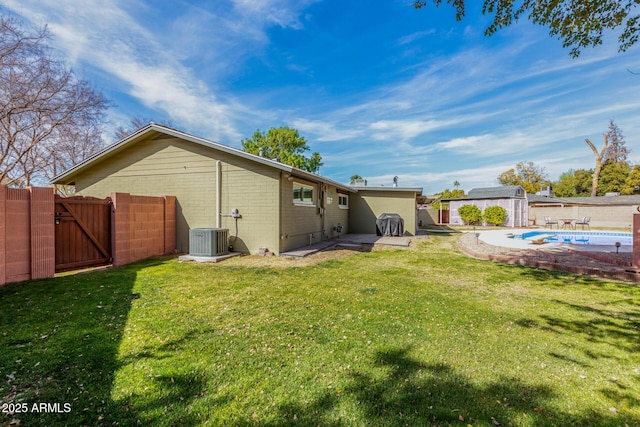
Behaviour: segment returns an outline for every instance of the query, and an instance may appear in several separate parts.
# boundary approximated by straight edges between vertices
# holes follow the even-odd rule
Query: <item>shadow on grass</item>
[[[167,259],[151,259],[126,266],[88,274],[79,274],[50,279],[8,284],[0,288],[0,393],[0,403],[18,405],[24,411],[11,413],[7,411],[0,413],[0,425],[102,425],[117,422],[121,425],[135,425],[137,418],[126,406],[116,406],[110,396],[115,372],[120,368],[117,356],[132,303],[138,296],[132,292],[139,269],[163,264]],[[47,408],[41,404],[50,404]]]
[[[640,352],[640,342],[639,338],[640,324],[640,309],[634,307],[638,304],[630,300],[622,301],[628,306],[618,309],[610,309],[555,300],[555,303],[568,309],[575,314],[561,317],[544,314],[539,315],[539,320],[531,319],[519,319],[515,323],[524,328],[537,328],[563,335],[581,336],[591,343],[608,345],[614,347],[623,352],[631,354]],[[585,351],[585,355],[592,359],[614,357],[608,354],[595,354],[591,351]],[[607,305],[620,305],[621,301],[615,301]]]
[[[474,384],[471,378],[444,364],[424,364],[410,357],[408,348],[376,353],[376,366],[386,369],[386,376],[380,378],[357,372],[352,375],[352,383],[343,390],[329,390],[308,404],[292,403],[280,406],[279,420],[269,425],[312,425],[335,426],[345,425],[344,414],[357,411],[365,425],[394,426],[417,425],[443,426],[448,425],[527,425],[546,426],[569,425],[630,425],[636,425],[640,419],[590,411],[578,414],[569,414],[556,410],[553,400],[557,398],[552,388],[544,385],[527,384],[518,379],[504,377],[485,385]]]

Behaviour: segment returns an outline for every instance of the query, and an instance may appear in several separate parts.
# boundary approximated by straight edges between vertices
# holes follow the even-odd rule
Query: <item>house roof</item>
[[[358,191],[365,191],[388,192],[413,192],[417,193],[422,194],[423,188],[421,187],[396,187],[374,186],[353,186]]]
[[[511,198],[525,198],[526,193],[521,186],[503,186],[499,187],[477,188],[470,190],[466,198],[469,199],[488,199]]]
[[[565,198],[557,197],[550,197],[534,195],[529,195],[528,200],[530,204],[545,205],[587,205],[602,206],[625,205],[640,205],[640,195],[618,196],[607,196],[585,197],[569,197]]]
[[[526,198],[526,191],[520,186],[502,186],[500,187],[476,188],[469,191],[468,195],[466,197],[441,199],[442,201],[461,200],[495,199],[507,199],[516,198],[521,199]]]
[[[151,135],[165,134],[242,158],[287,172],[300,178],[321,182],[335,186],[340,189],[350,192],[357,192],[351,187],[321,176],[283,163],[246,152],[241,150],[199,137],[162,125],[156,124],[152,122],[128,136],[108,146],[82,162],[70,168],[53,178],[49,183],[54,184],[70,184],[78,174],[143,139]]]

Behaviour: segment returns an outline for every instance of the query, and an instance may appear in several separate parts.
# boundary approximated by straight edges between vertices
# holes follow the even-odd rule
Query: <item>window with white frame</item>
[[[311,185],[293,182],[293,200],[294,204],[300,205],[315,206],[314,199],[314,187]]]
[[[349,196],[345,194],[338,194],[338,204],[340,208],[347,209],[349,208]]]

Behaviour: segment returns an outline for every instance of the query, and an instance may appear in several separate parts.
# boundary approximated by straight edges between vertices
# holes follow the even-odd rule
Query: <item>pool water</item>
[[[630,246],[633,244],[632,233],[616,232],[579,231],[559,231],[549,230],[547,231],[533,231],[524,233],[516,236],[524,240],[543,235],[554,235],[555,237],[545,239],[546,242],[553,243],[561,243],[583,245],[587,244],[594,245],[614,245],[618,242],[623,246]]]

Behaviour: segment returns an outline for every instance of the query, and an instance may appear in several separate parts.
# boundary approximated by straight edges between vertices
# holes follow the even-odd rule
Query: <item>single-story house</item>
[[[474,205],[479,207],[483,212],[485,208],[492,206],[501,206],[507,211],[507,215],[504,226],[517,227],[523,227],[528,225],[528,204],[526,192],[522,186],[503,186],[501,187],[477,188],[470,190],[465,198],[453,199],[444,199],[441,201],[449,203],[449,224],[462,225],[463,222],[458,213],[459,208],[464,205]]]
[[[176,249],[181,252],[189,252],[189,230],[195,228],[224,228],[229,230],[229,243],[236,252],[257,253],[265,249],[277,254],[333,237],[350,232],[375,233],[375,218],[385,212],[399,213],[405,220],[405,230],[414,235],[416,228],[416,197],[422,193],[422,188],[373,187],[358,188],[342,184],[318,175],[269,159],[201,138],[161,125],[151,123],[131,135],[107,147],[98,153],[54,178],[52,184],[74,185],[79,195],[104,198],[115,192],[152,196],[171,195],[176,197]]]

